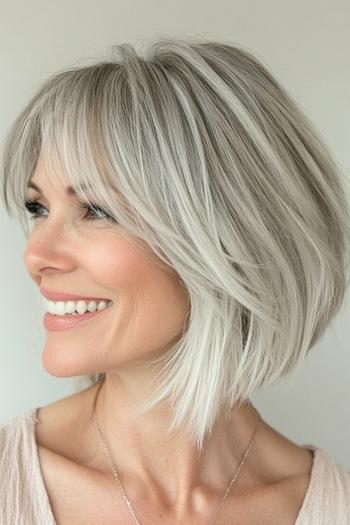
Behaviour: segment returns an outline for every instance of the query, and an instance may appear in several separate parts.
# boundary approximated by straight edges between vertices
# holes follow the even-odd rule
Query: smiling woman
[[[341,175],[325,144],[283,87],[251,53],[228,43],[168,38],[154,42],[143,57],[129,44],[113,46],[110,60],[61,71],[47,79],[20,113],[7,135],[3,157],[2,194],[8,213],[18,215],[27,239],[22,262],[48,303],[45,319],[46,338],[42,361],[45,369],[54,376],[88,379],[88,387],[46,406],[34,409],[0,429],[4,451],[0,472],[12,472],[0,497],[1,522],[59,524],[133,523],[173,525],[178,523],[245,524],[322,525],[326,510],[333,509],[332,524],[344,525],[350,510],[350,475],[316,446],[295,444],[265,422],[249,400],[252,393],[299,369],[303,361],[341,309],[350,275],[350,214]],[[27,464],[38,480],[31,499],[18,500],[30,480],[18,480]]]

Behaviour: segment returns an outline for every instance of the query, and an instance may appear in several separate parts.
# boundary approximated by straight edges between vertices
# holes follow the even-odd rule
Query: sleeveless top
[[[40,422],[37,416],[37,408],[33,408],[13,418],[0,426],[0,525],[57,525],[50,504],[41,469],[35,436],[35,424]],[[331,459],[326,452],[314,445],[307,444],[302,446],[312,450],[314,456],[310,482],[296,521],[294,525],[350,525],[350,471],[346,470]]]

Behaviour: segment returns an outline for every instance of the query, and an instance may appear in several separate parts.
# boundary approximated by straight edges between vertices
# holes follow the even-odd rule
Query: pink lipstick
[[[83,324],[98,316],[103,314],[112,308],[109,306],[104,309],[99,311],[94,312],[90,312],[83,314],[66,314],[62,316],[50,314],[49,312],[46,312],[43,319],[45,328],[50,331],[60,331],[70,329]]]

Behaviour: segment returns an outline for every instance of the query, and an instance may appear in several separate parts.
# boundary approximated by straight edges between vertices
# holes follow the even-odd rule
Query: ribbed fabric
[[[13,418],[8,422],[0,425],[0,525],[56,525],[43,478],[34,434],[35,423],[40,421],[36,418],[37,408],[33,408]],[[313,445],[307,444],[301,446],[311,449],[314,455],[314,459],[309,486],[297,518],[295,525],[350,525],[350,472],[336,463],[321,449]]]
[[[11,419],[8,423],[0,425],[0,525],[56,525],[49,501],[41,470],[34,432],[35,422],[40,422],[36,417],[36,409],[34,408]]]

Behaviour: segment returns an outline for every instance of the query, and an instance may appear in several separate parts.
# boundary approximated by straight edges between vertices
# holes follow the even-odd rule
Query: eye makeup
[[[79,200],[79,207],[87,211],[86,215],[84,216],[84,220],[90,221],[103,220],[105,219],[111,222],[116,223],[117,221],[110,215],[97,205],[93,204],[89,204]],[[26,199],[24,203],[25,208],[31,215],[30,220],[34,220],[40,217],[44,217],[45,216],[40,214],[40,210],[45,210],[46,208],[36,200]],[[98,216],[98,214],[102,214],[102,216]]]

